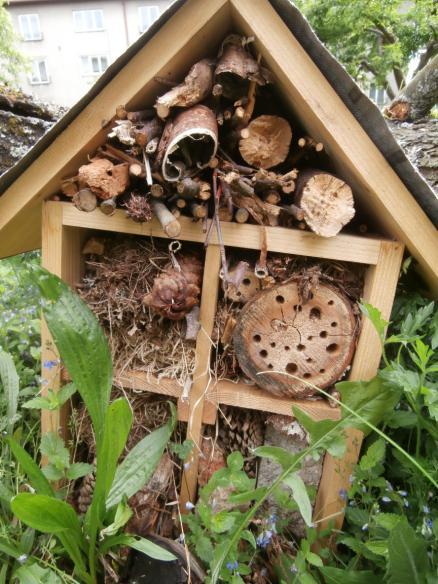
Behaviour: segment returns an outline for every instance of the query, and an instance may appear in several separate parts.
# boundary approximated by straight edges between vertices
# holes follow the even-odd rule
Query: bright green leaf
[[[312,506],[304,482],[297,472],[293,474],[289,475],[282,482],[292,490],[293,497],[304,520],[307,526],[312,526]]]

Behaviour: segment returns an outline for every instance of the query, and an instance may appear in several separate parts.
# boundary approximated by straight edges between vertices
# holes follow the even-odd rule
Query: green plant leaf
[[[80,533],[80,525],[76,514],[73,508],[65,502],[50,496],[27,493],[20,493],[12,499],[11,504],[12,510],[17,517],[27,525],[35,529],[44,533],[51,533],[55,534],[63,531],[70,530],[76,533]]]
[[[69,466],[70,455],[68,449],[65,447],[64,442],[56,432],[48,432],[41,437],[40,453],[46,456],[50,464],[52,464],[56,469],[61,470]]]
[[[51,464],[47,464],[46,466],[42,468],[42,471],[45,477],[50,481],[57,481],[63,478],[64,476],[64,470],[59,469],[55,465]]]
[[[89,412],[95,433],[97,454],[99,452],[106,411],[108,406],[112,380],[112,365],[110,352],[107,340],[95,316],[87,306],[61,279],[42,268],[36,266],[33,271],[35,281],[42,295],[42,308],[47,325],[63,361]]]
[[[361,457],[359,465],[362,470],[370,470],[379,463],[382,462],[385,456],[385,443],[383,439],[378,439],[368,447],[366,454]]]
[[[235,517],[226,510],[223,510],[211,516],[211,526],[210,524],[211,530],[215,533],[223,533],[228,531],[232,528],[235,523]]]
[[[304,482],[297,472],[287,476],[282,482],[292,490],[293,497],[304,520],[307,526],[312,526],[312,506]]]
[[[325,567],[319,568],[320,572],[324,577],[325,584],[378,584],[383,581],[382,578],[370,571],[364,571],[348,570],[327,566],[323,566]]]
[[[306,555],[306,561],[310,564],[316,567],[322,567],[323,565],[322,559],[316,554],[312,552],[308,552]]]
[[[394,513],[380,513],[374,516],[374,520],[377,525],[384,528],[388,531],[390,531],[395,528],[402,519],[402,516]]]
[[[160,546],[144,538],[122,534],[120,535],[112,536],[105,539],[100,546],[99,550],[102,555],[106,554],[108,550],[116,546],[127,546],[137,550],[152,558],[163,561],[172,561],[177,559],[173,554]]]
[[[176,410],[174,405],[170,402],[171,416],[165,425],[152,432],[138,443],[129,453],[117,469],[106,503],[107,509],[109,509],[121,501],[123,497],[129,498],[139,490],[148,480],[154,471],[162,456],[165,448],[173,432],[176,421]]]
[[[125,502],[120,502],[117,507],[115,515],[114,520],[111,524],[103,529],[100,533],[100,537],[109,536],[117,534],[124,525],[128,522],[131,517],[133,513],[130,507]]]
[[[17,412],[19,389],[19,379],[12,356],[10,354],[0,350],[0,378],[6,399],[7,408],[6,412],[7,420],[7,430],[10,435],[12,432],[14,423]]]
[[[243,468],[244,462],[243,456],[240,452],[236,451],[228,455],[227,460],[227,465],[230,470],[235,471],[239,471]]]
[[[54,492],[50,484],[39,467],[30,455],[12,438],[8,438],[7,441],[14,455],[29,479],[32,486],[37,493],[50,496],[54,496]]]
[[[10,543],[10,541],[3,537],[0,537],[0,552],[6,555],[15,559],[17,559],[21,554],[20,550],[16,547]]]
[[[388,541],[386,540],[369,540],[371,541],[366,541],[364,544],[372,553],[385,557],[388,555]]]
[[[14,577],[18,578],[19,584],[63,584],[63,582],[56,572],[55,572],[49,568],[42,568],[36,563],[33,564],[19,567],[14,573]]]
[[[70,465],[66,472],[66,477],[70,480],[76,480],[89,474],[92,473],[94,469],[93,465],[87,463],[83,463],[79,462],[80,463],[74,463]]]
[[[242,539],[247,541],[253,548],[254,549],[256,549],[257,546],[255,537],[252,532],[248,530],[244,530],[241,535],[241,537]]]
[[[212,559],[214,554],[214,550],[213,545],[210,539],[206,535],[202,534],[196,537],[195,544],[195,548],[196,554],[201,560],[207,564],[209,564]]]
[[[319,449],[326,449],[333,457],[338,458],[343,456],[345,452],[345,440],[343,432],[343,428],[344,424],[343,420],[325,420],[317,421],[298,408],[294,406],[293,411],[294,415],[298,421],[306,430],[309,433],[312,444],[320,441]],[[333,431],[338,428],[338,431]]]
[[[277,446],[261,446],[254,449],[254,455],[264,458],[268,458],[277,462],[284,469],[288,468],[297,459],[297,455],[289,452],[285,449]]]
[[[386,328],[389,323],[382,318],[380,310],[370,304],[362,301],[359,305],[361,312],[367,317],[368,317],[374,326],[378,334],[382,344],[383,345],[385,337]]]
[[[405,519],[397,524],[391,531],[388,546],[388,584],[424,584],[425,580],[425,576],[428,570],[427,544],[425,540],[419,537]]]
[[[86,516],[86,527],[92,541],[101,525],[105,514],[105,502],[113,482],[116,470],[117,462],[125,446],[126,442],[132,422],[132,413],[128,401],[124,398],[119,398],[110,404],[108,408],[107,413],[101,449],[97,456],[96,467],[96,480],[92,503]]]

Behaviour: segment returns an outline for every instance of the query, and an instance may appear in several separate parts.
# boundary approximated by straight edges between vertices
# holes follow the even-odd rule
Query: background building
[[[171,2],[167,0],[96,0],[90,1],[60,0],[10,0],[8,10],[11,15],[14,27],[20,38],[20,49],[30,60],[31,71],[21,76],[20,85],[24,91],[32,93],[42,100],[65,106],[72,105],[82,96],[108,66],[112,62],[153,23]]]

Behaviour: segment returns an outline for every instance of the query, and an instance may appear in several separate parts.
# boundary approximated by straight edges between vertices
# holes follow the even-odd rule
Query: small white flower
[[[195,508],[195,506],[192,502],[188,501],[189,502],[186,502],[185,506],[187,510],[191,510]]]
[[[183,466],[184,466],[184,470],[188,470],[190,468],[191,464],[190,462],[185,462]]]
[[[24,564],[27,561],[28,557],[26,554],[21,554],[17,559],[17,560],[20,564]]]

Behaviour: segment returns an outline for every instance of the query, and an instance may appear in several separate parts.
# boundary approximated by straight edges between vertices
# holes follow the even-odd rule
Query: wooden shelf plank
[[[206,397],[206,401],[217,405],[227,405],[263,411],[271,413],[292,416],[292,406],[298,406],[315,419],[338,419],[340,415],[339,408],[330,407],[325,400],[302,400],[277,397],[255,386],[248,385],[242,382],[236,383],[226,380],[222,380],[212,386]],[[132,389],[180,398],[182,393],[182,388],[175,380],[164,378],[159,380],[155,377],[141,371],[128,371],[115,376],[115,383],[120,385],[127,389]]]
[[[332,238],[323,238],[309,232],[281,227],[263,227],[266,231],[268,251],[342,261],[347,261],[371,265],[376,265],[379,256],[381,243],[380,239],[341,234]],[[118,210],[110,217],[106,216],[97,209],[89,213],[80,212],[72,203],[64,203],[52,202],[53,205],[62,205],[63,224],[76,227],[145,236],[167,238],[158,222],[154,220],[148,223],[136,223],[126,217],[124,211]],[[225,245],[245,249],[260,249],[260,227],[256,225],[227,222],[222,222],[222,233]],[[205,237],[201,223],[195,223],[189,217],[180,217],[181,229],[180,240],[204,243]],[[218,243],[215,229],[210,240],[213,245]]]

